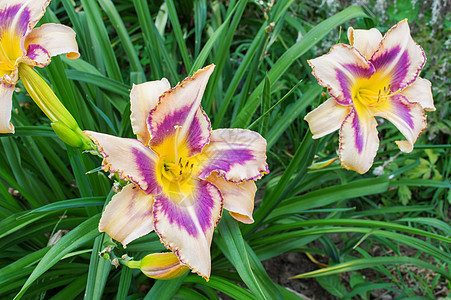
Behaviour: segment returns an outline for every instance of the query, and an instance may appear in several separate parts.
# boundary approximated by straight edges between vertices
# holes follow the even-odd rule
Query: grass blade
[[[101,216],[97,215],[90,218],[78,226],[60,239],[43,257],[14,299],[20,299],[34,281],[38,279],[42,274],[56,264],[60,259],[73,250],[96,237],[99,233],[97,227]]]

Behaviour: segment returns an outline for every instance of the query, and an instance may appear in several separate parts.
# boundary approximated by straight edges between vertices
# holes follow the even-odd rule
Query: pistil
[[[162,173],[164,177],[168,180],[172,182],[183,182],[191,175],[194,165],[188,160],[187,159],[185,163],[181,158],[179,158],[178,163],[166,162],[163,163],[163,168]]]

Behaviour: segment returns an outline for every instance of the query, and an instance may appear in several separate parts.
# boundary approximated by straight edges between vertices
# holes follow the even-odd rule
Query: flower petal
[[[17,33],[21,33],[23,37],[29,29],[30,31],[41,18],[44,14],[50,0],[16,0],[12,1],[1,1],[0,6],[0,22],[2,28],[14,28]]]
[[[429,80],[418,77],[411,85],[410,85],[399,93],[406,97],[409,102],[413,102],[418,103],[427,111],[435,111],[436,109],[433,102],[433,98],[431,88],[431,83]]]
[[[240,182],[250,180],[256,180],[269,172],[266,160],[266,140],[259,134],[250,130],[240,129],[219,129],[213,131],[210,142],[203,150],[201,154],[197,156],[198,162],[196,165],[200,169],[193,172],[198,174],[198,178],[206,179],[215,171],[225,178],[226,181]]]
[[[345,106],[338,104],[334,98],[330,98],[305,116],[304,120],[308,122],[310,130],[313,134],[313,138],[316,139],[322,137],[339,129],[341,125],[346,117],[350,112],[352,108],[351,106]]]
[[[328,88],[329,94],[335,98],[340,105],[350,105],[353,103],[352,88],[360,78],[370,78],[374,72],[374,67],[367,61],[363,55],[358,52],[356,48],[347,45],[339,44],[332,47],[329,53],[314,59],[307,61],[313,69],[312,73],[317,79],[320,85]]]
[[[419,103],[410,103],[403,95],[395,95],[383,106],[373,110],[374,115],[382,117],[387,119],[397,127],[407,140],[408,141],[397,141],[395,142],[399,147],[401,151],[409,153],[413,150],[413,145],[423,130],[427,127],[426,116],[423,109]]]
[[[250,224],[254,222],[252,215],[254,207],[254,199],[257,188],[255,182],[251,180],[240,183],[228,182],[222,177],[217,176],[217,174],[212,174],[207,180],[215,185],[220,191],[222,195],[224,203],[224,208],[228,210],[235,219],[243,223]]]
[[[114,239],[122,243],[124,247],[132,241],[142,236],[147,234],[153,230],[153,207],[154,197],[150,195],[145,194],[140,188],[133,184],[127,184],[118,194],[114,195],[112,199],[106,207],[99,224],[99,232],[105,232]]]
[[[43,67],[50,63],[50,57],[61,54],[66,53],[68,58],[75,59],[79,57],[78,46],[75,37],[75,32],[70,28],[64,25],[58,24],[53,24],[43,24],[41,27],[33,29],[25,38],[25,47],[27,50],[27,56],[30,60],[34,61],[36,65]]]
[[[411,84],[415,81],[419,73],[425,64],[426,58],[422,48],[416,43],[414,41],[410,35],[410,29],[406,19],[394,26],[388,31],[384,37],[378,50],[375,52],[370,61],[374,66],[381,77],[389,76],[391,84],[390,89],[394,91],[402,89]]]
[[[351,46],[355,47],[368,61],[378,48],[382,39],[382,35],[378,29],[374,28],[367,30],[357,30],[351,27],[349,27],[347,32],[349,41]]]
[[[166,91],[160,98],[159,104],[151,111],[147,122],[151,138],[149,145],[158,153],[164,153],[168,151],[166,143],[170,140],[173,145],[174,139],[178,146],[183,144],[189,151],[188,157],[194,155],[200,152],[204,146],[209,141],[210,133],[210,122],[200,106],[201,100],[209,78],[214,69],[214,65],[210,65],[194,73],[193,76],[187,78],[171,90]]]
[[[29,29],[30,17],[30,12],[28,8],[16,3],[11,3],[8,1],[2,1],[0,4],[0,46],[1,44],[0,53],[0,69],[9,71],[15,68],[16,60],[24,55],[25,51],[23,44],[23,38],[27,33]]]
[[[121,138],[105,134],[89,131],[83,132],[90,137],[98,147],[104,158],[102,165],[104,170],[119,174],[123,180],[128,180],[138,185],[146,194],[157,195],[161,193],[162,189],[158,182],[156,175],[156,167],[159,158],[157,154],[137,140],[126,138]]]
[[[169,81],[165,77],[160,80],[152,81],[136,85],[133,85],[130,95],[131,109],[131,113],[130,117],[133,130],[139,140],[144,144],[148,144],[150,137],[147,126],[147,121],[150,111],[155,108],[158,103],[160,97],[163,93],[171,88]]]
[[[30,66],[36,66],[43,67],[47,66],[50,62],[51,60],[51,56],[49,52],[44,48],[41,46],[37,44],[30,44],[27,48],[27,52],[26,56],[22,57],[17,61],[23,63],[24,63]]]
[[[339,155],[341,163],[344,168],[354,170],[361,174],[367,172],[370,168],[376,155],[379,144],[378,134],[376,129],[377,125],[376,121],[365,108],[361,108],[358,115],[356,110],[352,110],[343,123],[340,130],[340,144]]]
[[[0,133],[14,133],[14,126],[10,123],[11,118],[12,100],[12,95],[14,91],[14,86],[6,83],[0,83],[0,101],[1,105],[0,118]]]
[[[214,229],[220,219],[223,205],[222,197],[218,189],[212,184],[206,181],[196,180],[192,180],[192,189],[191,193],[171,194],[171,198],[165,194],[161,194],[155,198],[154,209],[154,223],[155,229],[161,240],[167,248],[174,252],[182,263],[188,266],[195,272],[207,279],[209,278],[211,269],[210,246]]]

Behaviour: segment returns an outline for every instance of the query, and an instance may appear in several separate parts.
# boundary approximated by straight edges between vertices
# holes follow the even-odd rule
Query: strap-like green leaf
[[[41,260],[14,299],[20,299],[24,294],[33,282],[54,265],[63,257],[68,253],[99,235],[98,227],[98,223],[100,219],[100,215],[97,215],[90,218],[64,236],[49,250]]]

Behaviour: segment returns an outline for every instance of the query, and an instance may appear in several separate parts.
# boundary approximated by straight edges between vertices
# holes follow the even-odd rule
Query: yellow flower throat
[[[373,76],[369,79],[359,79],[352,89],[352,93],[354,102],[366,107],[371,107],[376,108],[384,105],[390,97],[395,95],[400,91],[392,92],[391,90],[391,86],[389,83],[388,78],[382,78],[379,76]]]
[[[195,188],[192,174],[195,172],[197,161],[196,157],[191,157],[189,150],[180,134],[181,132],[181,126],[176,126],[174,134],[166,139],[154,149],[160,156],[156,171],[158,180],[163,189],[163,193],[169,196],[174,200],[180,202],[184,201],[187,195],[191,195]]]
[[[9,75],[12,70],[14,70],[15,66],[16,60],[23,55],[20,46],[20,37],[16,36],[12,30],[7,31],[2,33],[0,37],[0,76],[5,74]]]

